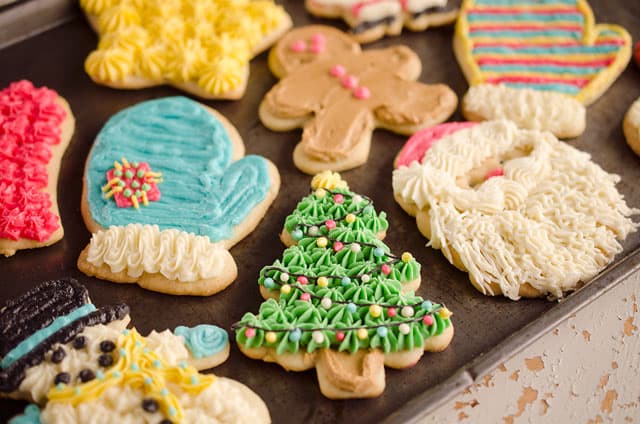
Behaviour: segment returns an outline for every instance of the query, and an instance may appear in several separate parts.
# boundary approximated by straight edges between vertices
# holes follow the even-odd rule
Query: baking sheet
[[[151,330],[210,322],[227,329],[247,311],[257,311],[262,301],[256,284],[259,270],[281,256],[284,247],[277,238],[285,218],[307,192],[310,177],[297,171],[291,160],[293,148],[300,138],[301,131],[274,133],[261,126],[256,111],[264,94],[277,81],[268,70],[266,53],[253,60],[247,93],[241,101],[204,101],[228,117],[244,138],[247,154],[260,154],[272,160],[279,168],[283,180],[279,195],[258,228],[231,250],[240,270],[237,281],[222,293],[206,298],[169,296],[147,291],[135,285],[117,285],[84,276],[75,267],[77,256],[91,238],[80,216],[81,180],[86,156],[98,131],[109,117],[121,109],[151,98],[183,94],[167,86],[135,91],[119,91],[93,84],[82,68],[86,55],[96,46],[97,38],[82,18],[77,18],[66,24],[0,51],[0,88],[22,78],[54,88],[69,101],[77,121],[76,131],[63,160],[59,183],[58,198],[66,234],[62,241],[48,248],[19,252],[12,258],[0,258],[0,304],[46,279],[74,276],[87,286],[96,305],[125,302],[131,306],[132,323],[144,334]],[[426,240],[417,232],[414,219],[405,214],[393,200],[391,182],[393,156],[402,146],[406,138],[381,130],[374,133],[369,164],[343,174],[353,190],[371,196],[378,210],[387,211],[390,225],[385,242],[395,252],[411,251],[423,265],[422,284],[418,294],[445,303],[454,313],[455,338],[446,352],[425,355],[413,369],[402,371],[386,369],[387,387],[382,397],[367,400],[329,401],[320,394],[314,370],[300,373],[288,372],[276,365],[248,359],[233,345],[229,361],[214,370],[217,375],[232,377],[248,385],[267,402],[274,422],[378,422],[385,416],[389,422],[404,422],[432,410],[436,405],[550,329],[637,269],[640,262],[640,234],[634,233],[624,242],[624,251],[608,269],[592,283],[560,303],[537,300],[512,301],[482,296],[470,285],[465,274],[450,266],[440,253],[425,247]],[[623,176],[618,188],[631,206],[640,207],[640,159],[626,146],[620,125],[626,109],[640,94],[640,69],[632,63],[604,96],[588,109],[587,133],[569,143],[592,154],[593,159],[606,170]],[[446,82],[461,97],[468,87],[451,50],[452,26],[389,38],[367,46],[372,48],[404,43],[415,49],[423,61],[422,81],[427,83]],[[640,36],[640,3],[623,0],[592,1],[597,21],[623,24],[637,41]],[[338,22],[317,19],[305,13],[302,0],[280,1],[294,18],[295,25]],[[0,404],[0,420],[4,420],[23,409],[24,403],[2,400]],[[458,112],[451,120],[462,119]]]

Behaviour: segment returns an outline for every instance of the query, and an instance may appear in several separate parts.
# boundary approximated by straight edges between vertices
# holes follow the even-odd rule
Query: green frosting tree
[[[301,201],[294,212],[287,218],[281,237],[286,244],[293,244],[284,251],[282,258],[261,270],[259,281],[261,293],[267,299],[261,306],[258,314],[247,313],[234,327],[238,344],[243,352],[251,357],[277,362],[287,369],[302,370],[317,366],[322,393],[331,398],[365,397],[378,396],[384,389],[384,365],[401,368],[415,364],[425,350],[440,351],[448,345],[453,333],[449,309],[413,294],[420,284],[420,266],[408,252],[396,257],[379,238],[384,236],[388,226],[384,212],[376,213],[370,198],[351,192],[337,174],[322,174],[317,175],[312,182],[313,192]]]

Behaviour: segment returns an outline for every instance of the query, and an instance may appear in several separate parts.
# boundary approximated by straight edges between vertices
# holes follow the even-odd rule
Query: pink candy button
[[[487,180],[493,177],[502,176],[504,175],[504,170],[500,167],[488,172],[485,177],[485,180]]]
[[[293,42],[292,42],[290,46],[291,51],[298,53],[304,52],[307,48],[307,47],[306,43],[302,40],[297,40]]]
[[[358,82],[357,78],[353,76],[349,75],[347,75],[342,78],[341,83],[344,88],[352,89],[356,87]]]
[[[367,87],[361,86],[356,88],[353,92],[353,96],[358,99],[363,100],[370,98],[371,94],[369,89]]]
[[[335,65],[331,68],[330,73],[333,77],[341,77],[346,74],[346,69],[341,65],[337,64],[339,65]]]

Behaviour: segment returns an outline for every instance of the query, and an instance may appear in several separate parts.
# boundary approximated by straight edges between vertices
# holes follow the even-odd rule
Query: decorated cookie
[[[286,131],[299,127],[303,128],[302,140],[294,149],[294,163],[303,172],[314,174],[328,169],[336,171],[350,169],[364,164],[368,157],[373,129],[380,127],[402,134],[411,134],[425,127],[444,121],[454,112],[457,102],[456,94],[444,84],[428,85],[416,81],[421,73],[421,63],[417,55],[406,46],[396,46],[385,49],[361,51],[360,46],[346,34],[330,27],[320,26],[308,26],[293,30],[283,37],[270,52],[269,62],[272,72],[282,79],[266,95],[260,106],[260,118],[265,126],[275,131]]]
[[[292,25],[291,20],[282,7],[274,4],[272,0],[237,1],[217,0],[141,0],[137,1],[119,0],[81,0],[80,3],[90,23],[100,37],[98,47],[85,60],[85,70],[96,83],[122,89],[135,89],[164,84],[169,84],[204,98],[238,99],[244,94],[249,73],[249,60],[254,56],[271,45]]]
[[[466,124],[452,124],[418,133],[408,141],[396,160],[397,169],[393,172],[393,189],[396,200],[410,214],[416,216],[418,228],[430,241],[429,246],[441,250],[449,262],[469,274],[470,281],[476,289],[487,295],[503,295],[511,299],[545,296],[556,299],[586,283],[608,265],[622,249],[620,242],[639,227],[629,218],[640,210],[629,208],[615,186],[621,177],[607,173],[590,160],[589,155],[561,142],[548,132],[520,129],[512,122],[503,120]]]
[[[134,329],[125,329],[129,321],[129,308],[124,304],[98,308],[90,302],[86,289],[74,280],[67,279],[46,282],[17,298],[9,301],[0,310],[0,393],[13,398],[29,400],[37,404],[28,407],[25,414],[37,423],[122,423],[145,422],[159,423],[198,422],[269,422],[269,414],[261,399],[242,383],[208,374],[200,374],[198,370],[218,365],[228,357],[228,338],[225,330],[209,325],[201,325],[193,328],[177,327],[174,331],[152,332],[144,338]]]
[[[420,266],[409,252],[395,256],[367,225],[372,216],[354,213],[346,222],[338,224],[333,219],[317,224],[317,231],[305,231],[297,244],[286,249],[280,259],[262,269],[259,280],[260,290],[265,299],[258,314],[247,313],[234,327],[239,348],[249,357],[279,364],[287,370],[298,371],[316,368],[320,389],[325,396],[335,399],[376,397],[385,389],[385,365],[394,368],[406,368],[416,364],[425,351],[436,352],[446,349],[453,336],[453,327],[450,320],[451,312],[445,307],[413,294],[420,284]],[[321,188],[328,195],[351,197],[347,190],[337,188],[333,185],[318,184],[315,196]],[[333,209],[343,208],[338,196]],[[307,227],[301,222],[297,228]]]
[[[635,58],[636,62],[640,67],[640,42],[637,42],[635,46]]]
[[[300,201],[295,209],[285,220],[285,224],[280,236],[281,241],[287,246],[293,246],[304,237],[319,235],[321,227],[327,228],[327,224],[331,228],[346,226],[355,229],[367,229],[373,232],[380,240],[384,239],[388,225],[385,212],[376,212],[373,206],[373,201],[366,196],[355,193],[349,189],[347,182],[343,180],[339,174],[329,171],[325,171],[314,176],[311,182],[311,193]]]
[[[625,29],[616,25],[596,24],[591,8],[585,0],[544,1],[530,0],[507,2],[499,0],[464,0],[456,27],[454,49],[459,62],[471,87],[463,100],[462,110],[467,119],[477,121],[506,118],[515,122],[522,128],[550,131],[560,138],[578,136],[585,130],[585,106],[592,103],[610,86],[627,65],[631,55],[631,38]]]
[[[306,0],[305,4],[308,11],[316,16],[331,18],[341,18],[351,27],[353,37],[358,41],[364,43],[376,40],[386,35],[399,35],[403,27],[413,31],[423,31],[429,27],[445,25],[454,21],[457,15],[457,8],[447,5],[447,0],[374,0]]]
[[[87,160],[84,179],[82,213],[88,229],[94,234],[89,245],[82,253],[78,262],[79,268],[88,275],[117,282],[130,283],[136,282],[147,289],[173,294],[209,295],[224,289],[235,279],[237,272],[235,264],[227,249],[243,238],[256,227],[278,192],[280,181],[279,173],[273,164],[262,156],[244,156],[244,146],[235,128],[222,116],[208,107],[183,97],[173,97],[144,102],[121,111],[110,119],[99,133]]]
[[[625,116],[623,123],[623,129],[627,142],[636,154],[640,155],[640,97],[632,105]]]
[[[14,83],[0,91],[0,254],[11,256],[18,250],[48,246],[60,240],[63,236],[63,228],[60,222],[57,199],[57,182],[61,159],[74,132],[75,121],[67,102],[54,91],[45,87],[37,88],[30,82],[25,80]]]

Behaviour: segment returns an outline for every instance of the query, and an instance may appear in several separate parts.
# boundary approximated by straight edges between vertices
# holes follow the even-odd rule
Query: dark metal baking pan
[[[97,38],[74,7],[70,7],[69,23],[0,50],[0,88],[23,77],[58,90],[70,103],[78,121],[76,131],[62,163],[58,195],[66,237],[56,245],[42,249],[18,252],[13,258],[0,258],[0,303],[46,279],[73,276],[86,284],[96,305],[125,302],[131,306],[133,323],[144,333],[154,329],[172,328],[180,324],[214,323],[228,329],[246,311],[257,311],[261,302],[256,279],[261,268],[280,256],[285,247],[277,239],[285,218],[307,192],[310,178],[293,168],[291,155],[301,131],[274,133],[261,126],[256,111],[263,96],[276,80],[267,68],[267,54],[254,58],[247,93],[241,101],[205,101],[231,119],[243,137],[248,153],[264,155],[278,165],[283,181],[278,197],[256,230],[231,250],[239,269],[238,280],[223,292],[208,298],[176,297],[145,291],[135,285],[117,285],[86,277],[75,268],[76,258],[90,238],[80,215],[81,182],[85,158],[98,131],[109,117],[125,107],[153,98],[182,93],[167,86],[135,91],[118,91],[93,84],[83,69],[84,58],[96,46]],[[405,214],[393,200],[391,185],[392,158],[406,139],[382,130],[374,133],[371,157],[366,166],[343,173],[353,189],[373,198],[377,208],[388,213],[390,225],[385,242],[396,252],[411,251],[423,265],[423,283],[418,294],[446,303],[452,311],[456,334],[450,347],[443,353],[425,355],[413,369],[402,371],[386,369],[387,389],[381,397],[367,400],[331,401],[320,395],[314,371],[300,373],[286,372],[278,366],[248,359],[233,346],[230,359],[214,372],[242,381],[258,392],[269,406],[274,422],[377,422],[385,417],[388,422],[415,421],[464,387],[540,337],[577,310],[585,306],[640,267],[640,234],[634,233],[624,243],[624,250],[612,265],[589,284],[560,303],[543,300],[522,300],[518,302],[482,296],[469,284],[466,275],[448,264],[439,252],[425,247],[426,240],[417,232],[414,219]],[[640,160],[625,144],[620,125],[626,109],[640,94],[640,69],[631,63],[614,85],[588,110],[588,128],[584,135],[568,143],[592,154],[593,159],[608,171],[623,176],[618,186],[631,206],[640,207]],[[423,82],[447,82],[461,97],[468,87],[451,51],[453,29],[448,27],[381,40],[368,48],[404,43],[415,49],[423,60]],[[598,21],[623,24],[637,40],[640,36],[640,3],[621,0],[593,0],[593,8]],[[328,21],[316,19],[306,13],[300,0],[282,1],[298,25]],[[7,418],[24,407],[20,402],[2,400],[0,404],[0,419]],[[22,16],[25,23],[34,17]]]

